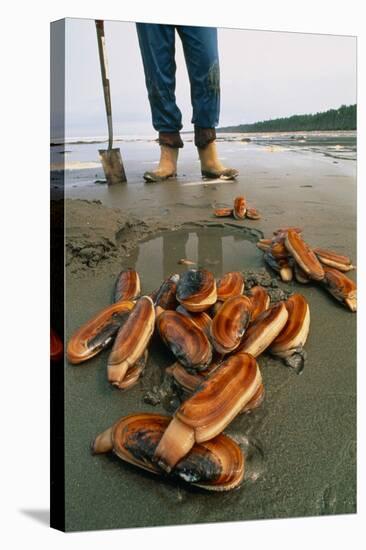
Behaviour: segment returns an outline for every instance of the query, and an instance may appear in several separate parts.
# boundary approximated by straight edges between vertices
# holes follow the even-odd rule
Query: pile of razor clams
[[[303,238],[301,228],[297,227],[278,228],[270,239],[260,239],[256,246],[264,252],[264,260],[271,268],[279,274],[281,279],[286,282],[295,278],[297,282],[304,284],[312,282],[317,282],[324,288],[337,300],[354,313],[357,309],[357,290],[356,283],[344,274],[355,269],[350,258],[328,249],[318,248],[312,248]]]
[[[140,279],[137,272],[132,269],[120,272],[115,285],[114,302],[98,312],[72,335],[67,347],[67,356],[70,363],[80,365],[113,343],[107,364],[107,376],[110,383],[120,390],[125,390],[137,383],[147,364],[150,343],[154,332],[177,360],[166,370],[183,392],[182,402],[172,417],[158,414],[140,413],[121,418],[114,424],[96,437],[92,445],[94,454],[113,452],[124,461],[156,474],[185,482],[212,491],[227,491],[238,487],[244,478],[245,456],[238,444],[222,432],[236,416],[259,407],[264,400],[264,388],[257,357],[266,350],[290,363],[292,359],[302,356],[310,325],[309,305],[301,294],[295,293],[286,300],[272,303],[265,288],[258,285],[246,291],[244,278],[241,272],[228,272],[219,281],[206,269],[189,269],[181,275],[173,274],[153,293],[141,296]],[[290,244],[302,258],[302,250],[298,251],[290,237]]]

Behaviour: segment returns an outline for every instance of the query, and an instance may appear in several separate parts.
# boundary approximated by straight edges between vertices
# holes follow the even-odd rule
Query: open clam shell
[[[127,270],[122,270],[119,274],[117,278],[115,283],[113,297],[115,302],[126,300],[135,300],[139,296],[141,291],[139,274],[133,269],[129,269]]]
[[[251,320],[252,322],[262,313],[267,310],[270,304],[270,298],[268,292],[262,286],[258,285],[251,288],[248,293],[249,299],[250,297],[252,307],[251,312]]]
[[[108,380],[114,385],[119,386],[123,381],[129,367],[134,366],[139,359],[143,356],[153,334],[155,321],[155,312],[153,303],[150,297],[143,295],[137,302],[133,310],[124,324],[119,331],[116,338],[108,360],[107,373],[108,371]]]
[[[217,298],[216,282],[213,274],[209,271],[204,269],[198,270],[191,269],[182,274],[177,285],[176,298],[186,310],[194,312],[199,312],[207,310],[216,302]]]
[[[346,305],[351,311],[355,312],[357,309],[357,288],[356,283],[343,273],[335,269],[324,266],[325,276],[323,280],[324,287],[339,301]]]
[[[293,229],[289,229],[286,234],[285,245],[287,249],[306,274],[312,279],[317,280],[322,280],[324,277],[324,272],[323,268],[315,254],[307,243],[302,238],[300,234]]]
[[[259,356],[262,352],[266,350],[283,329],[288,319],[288,313],[284,302],[278,302],[258,316],[256,320],[249,326],[239,346],[236,351],[236,354],[244,352],[250,354],[255,357]]]
[[[127,319],[131,311],[135,305],[132,301],[120,301],[101,310],[93,317],[79,328],[72,336],[69,341],[67,348],[67,357],[70,363],[77,364],[81,363],[89,359],[111,344],[121,326]]]
[[[217,283],[217,300],[224,301],[231,297],[241,295],[244,290],[244,278],[241,272],[233,271],[225,274]]]
[[[233,419],[245,406],[255,394],[262,381],[260,371],[255,359],[247,354],[229,356],[210,377],[201,384],[196,392],[179,407],[155,451],[155,457],[160,467],[169,472],[192,448],[195,443],[201,443],[217,437]]]
[[[211,330],[211,341],[216,351],[225,354],[231,352],[237,348],[250,321],[252,304],[249,298],[243,295],[239,295],[228,299],[225,301],[212,321]]]
[[[233,209],[231,208],[219,208],[214,210],[214,215],[217,217],[232,217],[233,213]]]
[[[233,211],[233,215],[235,219],[239,219],[240,220],[244,219],[246,214],[247,208],[246,201],[245,197],[241,196],[239,196],[234,199]]]
[[[176,478],[208,490],[219,491],[226,491],[237,487],[243,479],[245,462],[244,456],[239,446],[228,436],[221,434],[208,442],[193,445],[189,453],[176,464],[169,477]],[[108,450],[112,450],[120,459],[157,475],[165,475],[156,463],[154,453],[170,421],[169,417],[162,415],[141,413],[121,418],[109,431],[109,438],[110,444]],[[94,452],[98,452],[98,436],[93,446]]]
[[[176,298],[177,284],[180,278],[179,274],[174,274],[164,280],[161,286],[151,296],[153,300],[155,307],[159,307],[165,310],[173,310],[178,306],[178,302]]]
[[[212,350],[210,342],[204,332],[197,326],[193,320],[175,311],[164,311],[158,317],[156,322],[159,333],[163,341],[170,349],[180,363],[189,370],[197,371],[206,369],[212,360]]]
[[[283,357],[288,357],[304,346],[308,336],[310,325],[310,313],[309,306],[305,298],[300,294],[297,293],[292,295],[289,299],[284,302],[288,313],[288,318],[284,327],[280,333],[272,342],[270,348],[271,353]]]
[[[246,217],[249,219],[253,220],[257,220],[261,218],[261,214],[260,213],[256,208],[252,207],[248,207],[246,210]]]
[[[331,250],[327,249],[318,248],[314,248],[313,251],[316,255],[319,260],[322,264],[339,270],[343,272],[347,272],[354,269],[351,259],[347,256],[339,254]]]

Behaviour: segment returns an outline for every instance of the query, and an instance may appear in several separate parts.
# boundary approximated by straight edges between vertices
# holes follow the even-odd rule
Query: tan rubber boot
[[[198,150],[199,156],[201,163],[201,172],[203,177],[210,178],[219,178],[225,180],[230,180],[235,179],[238,174],[237,170],[232,168],[228,168],[223,165],[219,159],[216,145],[216,141],[212,141],[202,148],[201,147],[197,148]]]
[[[165,180],[171,177],[176,177],[177,173],[177,165],[178,153],[179,149],[177,148],[164,145],[160,145],[161,152],[159,164],[156,170],[152,171],[148,171],[143,175],[144,179],[148,182],[157,182]]]

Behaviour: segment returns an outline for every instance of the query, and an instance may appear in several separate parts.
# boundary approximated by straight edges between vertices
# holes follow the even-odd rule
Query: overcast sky
[[[225,29],[218,29],[221,82],[221,105],[220,126],[251,122],[296,114],[312,113],[338,107],[342,104],[352,104],[356,102],[356,38],[350,37]],[[107,133],[95,27],[94,20],[67,19],[66,30],[66,117],[68,137],[81,137],[100,136]],[[115,135],[132,134],[154,134],[144,80],[143,68],[134,23],[105,21],[106,43],[110,74],[114,128]],[[189,85],[180,39],[176,36],[177,86],[176,90],[177,102],[183,114],[184,130],[191,130],[191,111]]]

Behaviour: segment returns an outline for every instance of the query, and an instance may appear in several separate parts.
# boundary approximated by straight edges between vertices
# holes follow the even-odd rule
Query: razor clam
[[[204,332],[197,326],[193,320],[175,311],[163,311],[158,317],[156,322],[159,333],[163,341],[169,348],[181,364],[190,371],[198,371],[206,369],[212,360],[212,350],[210,342]]]
[[[252,304],[249,298],[245,296],[239,295],[228,299],[225,301],[213,319],[210,330],[211,340],[214,347],[217,352],[225,354],[233,351],[237,348],[250,321]]]
[[[353,281],[343,273],[333,268],[324,266],[325,276],[322,282],[325,288],[339,301],[346,305],[351,311],[355,312],[357,309],[357,290],[356,283]]]
[[[247,207],[246,206],[246,200],[243,196],[239,196],[234,199],[233,214],[234,218],[240,220],[244,219],[246,214]]]
[[[225,274],[217,283],[217,300],[224,301],[234,296],[241,295],[244,290],[244,279],[243,274],[237,271],[233,271]]]
[[[310,278],[309,277],[295,261],[294,264],[294,273],[296,281],[302,284],[307,284],[310,282]]]
[[[179,407],[166,430],[155,451],[154,458],[163,470],[170,472],[181,459],[189,453],[195,443],[202,443],[215,437],[222,432],[225,428],[245,406],[255,394],[262,382],[260,371],[255,359],[250,354],[233,355],[226,359],[212,375],[200,385],[197,391]]]
[[[258,248],[264,252],[268,251],[270,249],[272,242],[272,240],[270,239],[266,239],[262,238],[264,239],[259,239],[256,244],[257,248]]]
[[[270,298],[268,292],[262,286],[258,285],[251,288],[248,292],[248,297],[250,298],[252,306],[251,313],[251,320],[252,322],[263,312],[269,308],[270,302]]]
[[[230,438],[223,433],[208,441],[201,443],[195,443],[188,454],[181,459],[170,472],[169,478],[179,479],[207,490],[218,491],[227,491],[233,489],[239,485],[243,479],[245,458],[239,446]],[[92,453],[97,454],[112,451],[122,460],[157,475],[166,475],[155,462],[155,452],[170,422],[170,418],[166,416],[155,414],[140,413],[122,418],[111,427],[97,436],[92,445]]]
[[[138,273],[132,269],[122,270],[119,274],[117,278],[115,283],[113,297],[115,302],[127,300],[133,301],[139,296],[141,291],[140,286],[140,279]]]
[[[137,383],[140,377],[146,366],[148,357],[148,350],[146,349],[144,354],[133,366],[128,368],[124,377],[122,381],[118,383],[118,388],[122,390],[128,389]]]
[[[233,213],[233,209],[231,208],[219,208],[214,210],[214,215],[217,217],[232,217]]]
[[[308,336],[310,325],[310,312],[308,304],[305,298],[300,294],[295,293],[289,299],[284,302],[288,313],[288,319],[283,329],[280,333],[273,341],[270,346],[269,351],[274,355],[283,358],[288,358],[297,355],[299,360],[295,361],[303,367],[304,356],[303,355],[303,348]]]
[[[261,214],[260,213],[256,208],[252,207],[248,207],[246,210],[246,216],[248,219],[257,220],[261,218]]]
[[[69,361],[74,364],[79,364],[89,359],[111,344],[116,334],[124,322],[135,305],[132,301],[120,301],[106,307],[100,311],[73,334],[69,341],[67,348],[67,357]]]
[[[275,258],[269,248],[264,254],[264,259],[267,264],[275,271],[280,275],[282,281],[287,282],[291,281],[293,277],[293,271],[291,266],[290,259],[280,258]]]
[[[165,310],[175,310],[178,304],[176,297],[177,284],[180,278],[179,274],[173,274],[165,280],[159,288],[150,295],[153,300],[155,307],[159,307]]]
[[[123,381],[129,368],[135,365],[138,360],[143,356],[153,334],[155,321],[155,312],[153,303],[150,297],[143,295],[137,302],[133,310],[124,324],[119,331],[115,340],[112,350],[108,359],[107,373],[109,382],[118,387]]]
[[[340,270],[338,271],[346,272],[355,269],[350,258],[347,256],[339,254],[331,250],[327,249],[318,248],[314,248],[313,251],[316,255],[319,260],[322,264]]]
[[[303,270],[311,279],[318,280],[322,280],[324,277],[324,272],[323,268],[315,254],[306,242],[302,238],[300,234],[293,229],[289,229],[286,234],[285,243],[286,248]]]
[[[280,333],[286,324],[288,317],[288,313],[284,302],[278,302],[262,313],[257,318],[248,328],[239,346],[236,351],[236,354],[243,353],[248,353],[256,357],[266,350]]]
[[[210,333],[210,328],[212,321],[211,317],[205,312],[201,312],[195,313],[187,311],[183,306],[179,305],[176,309],[177,312],[189,318],[205,333],[208,338]]]
[[[186,310],[194,312],[199,312],[207,310],[212,305],[216,302],[217,298],[216,282],[212,273],[205,269],[197,270],[191,269],[183,273],[180,278],[177,285],[176,295],[177,299]]]

